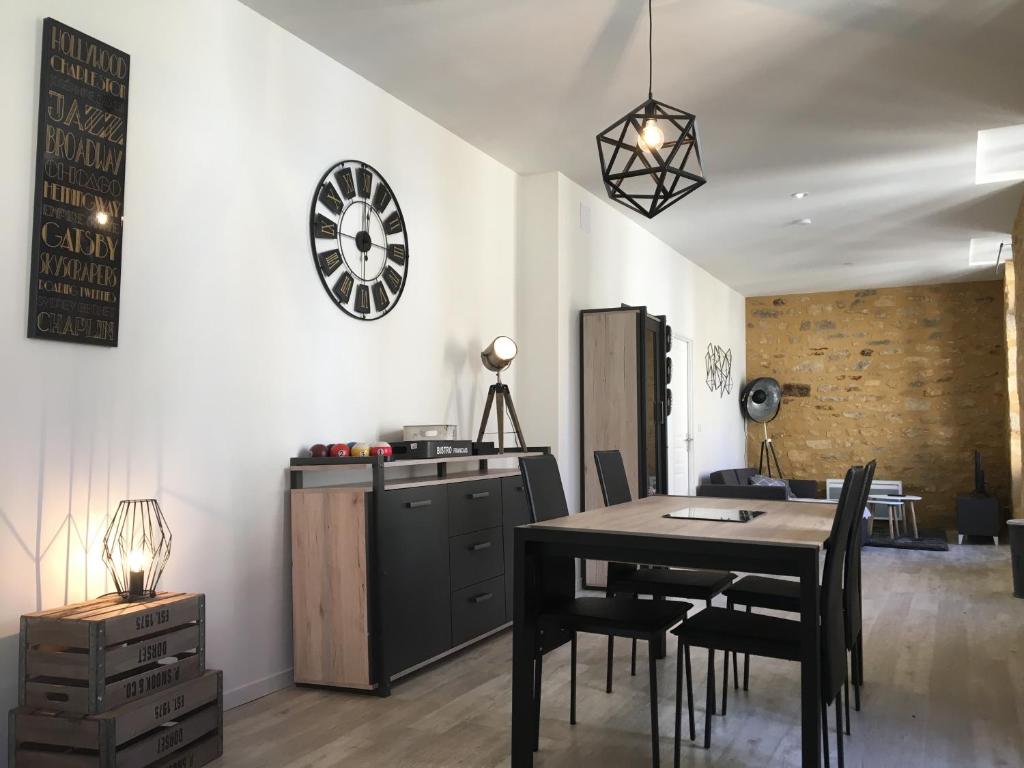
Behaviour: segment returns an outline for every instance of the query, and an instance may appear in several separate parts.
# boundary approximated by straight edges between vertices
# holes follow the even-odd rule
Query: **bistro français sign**
[[[122,233],[129,70],[129,56],[49,17],[43,24],[34,222],[28,326],[29,337],[117,347],[123,238]]]

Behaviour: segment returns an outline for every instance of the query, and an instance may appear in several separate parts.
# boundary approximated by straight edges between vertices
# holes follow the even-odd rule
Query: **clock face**
[[[390,186],[373,167],[360,161],[346,160],[329,169],[320,180],[310,209],[310,240],[313,257],[321,282],[333,302],[347,314],[361,320],[376,320],[387,314],[400,300],[408,274],[408,243],[404,217]]]

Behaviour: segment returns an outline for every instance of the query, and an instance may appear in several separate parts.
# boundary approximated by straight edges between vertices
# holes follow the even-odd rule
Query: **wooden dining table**
[[[835,504],[680,496],[653,496],[639,500],[515,528],[512,743],[511,766],[521,768],[533,765],[532,712],[533,661],[538,641],[538,614],[545,601],[558,597],[555,579],[546,585],[544,575],[554,562],[577,558],[660,566],[701,568],[798,577],[801,585],[800,652],[802,757],[803,768],[818,768],[821,764],[821,713],[819,556],[828,539],[835,510]],[[746,523],[667,518],[665,514],[688,507],[721,510],[749,510],[765,512]]]

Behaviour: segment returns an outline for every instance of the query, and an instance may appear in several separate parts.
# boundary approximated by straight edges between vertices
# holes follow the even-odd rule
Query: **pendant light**
[[[705,183],[694,115],[653,98],[653,18],[651,4],[649,0],[649,91],[647,100],[596,136],[603,180],[610,198],[648,218],[654,217]]]

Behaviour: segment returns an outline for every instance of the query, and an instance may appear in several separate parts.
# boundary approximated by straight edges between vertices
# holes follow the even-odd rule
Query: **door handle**
[[[431,500],[426,499],[424,500],[419,500],[406,503],[408,507],[412,509],[425,507],[431,505]]]
[[[468,494],[468,498],[472,500],[477,500],[487,498],[491,495],[487,490],[482,492],[477,492]]]
[[[472,545],[468,548],[472,551],[479,551],[491,548],[492,544],[491,540]]]
[[[485,602],[489,600],[493,597],[493,593],[484,593],[473,597],[470,600],[471,602],[476,603],[481,603]]]

